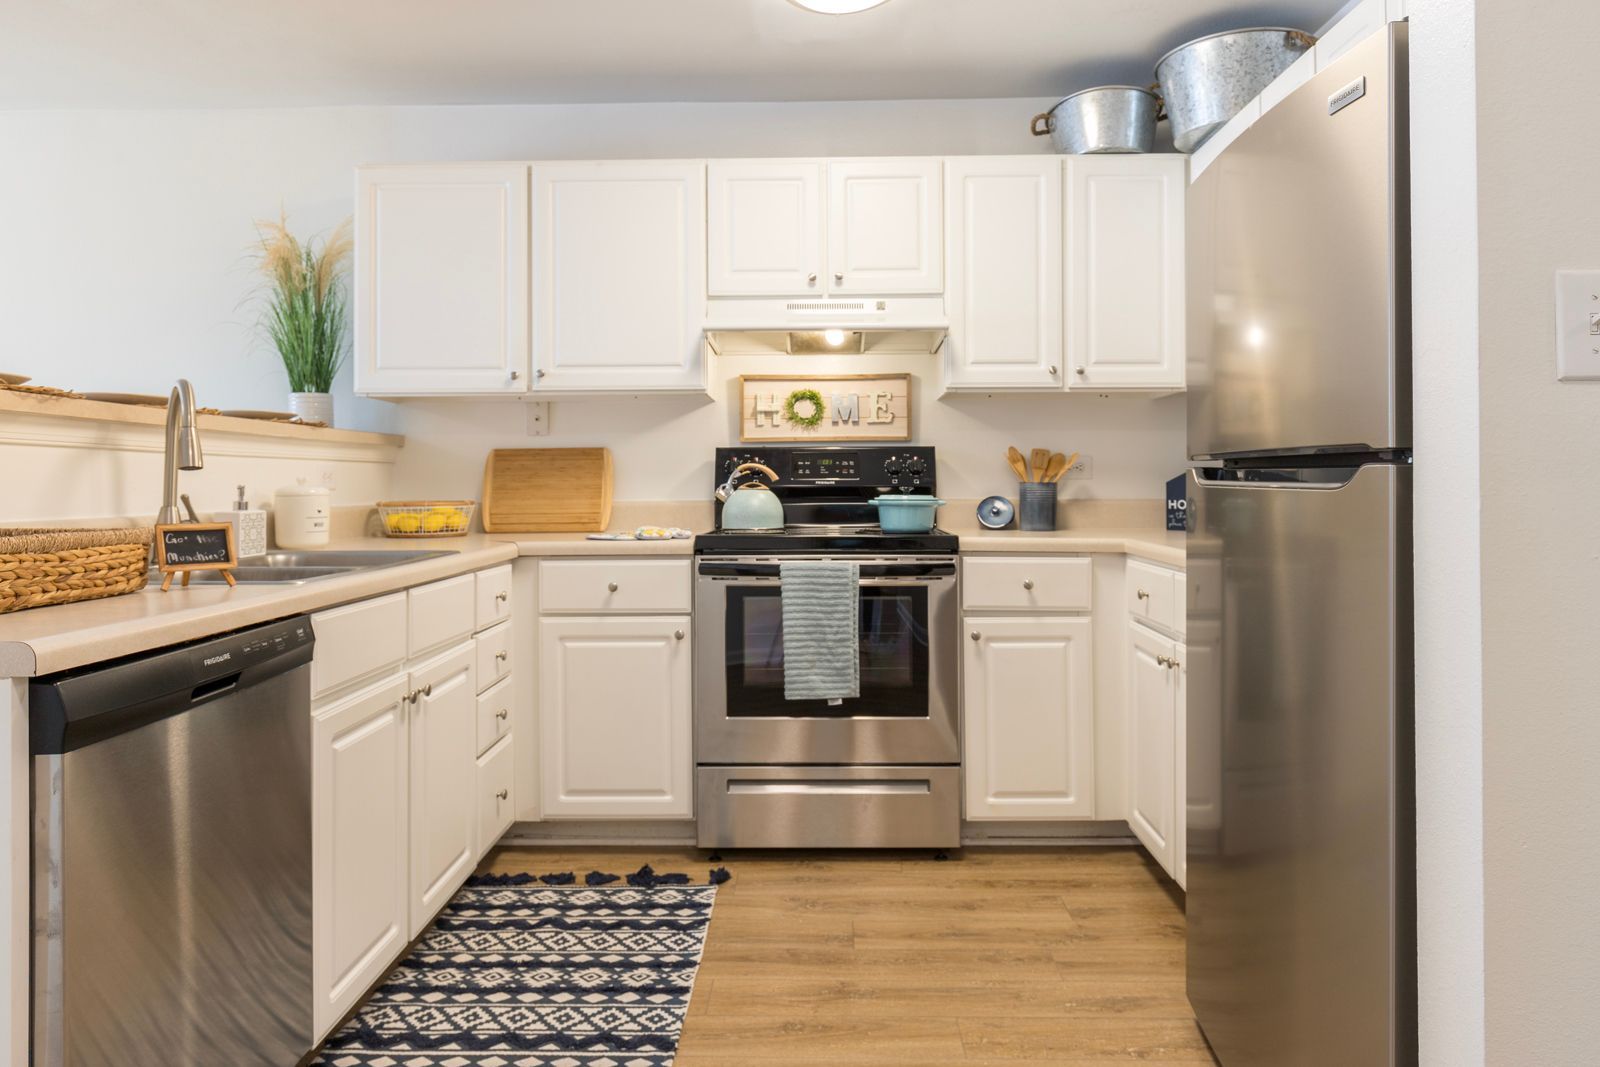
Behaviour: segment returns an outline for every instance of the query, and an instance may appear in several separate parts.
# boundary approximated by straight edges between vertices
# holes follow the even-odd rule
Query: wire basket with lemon
[[[381,526],[386,536],[402,538],[415,538],[460,536],[470,532],[476,501],[396,501],[377,503]]]

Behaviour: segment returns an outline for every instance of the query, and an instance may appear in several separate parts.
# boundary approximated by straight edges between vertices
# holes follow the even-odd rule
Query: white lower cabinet
[[[415,936],[468,875],[477,857],[476,762],[476,722],[475,647],[467,642],[412,671],[412,683],[416,696],[410,710],[410,829],[411,853],[410,936]]]
[[[1090,618],[1082,617],[967,618],[964,673],[965,789],[966,816],[969,820],[1090,818],[1094,812],[1094,721]]]
[[[1129,824],[1135,835],[1169,874],[1175,874],[1178,850],[1179,791],[1178,766],[1181,731],[1178,720],[1181,712],[1178,643],[1135,621],[1131,621],[1128,694],[1129,730]]]
[[[478,758],[476,771],[477,821],[477,843],[474,859],[481,858],[500,838],[513,822],[515,810],[513,753],[510,738],[504,738],[489,751]]]
[[[313,907],[315,931],[313,969],[315,991],[314,1023],[319,1040],[382,974],[410,940],[408,897],[408,743],[406,678],[401,674],[330,706],[314,719],[312,766],[314,825]]]
[[[691,818],[693,767],[690,619],[683,616],[545,617],[539,623],[538,715],[540,726],[542,812],[545,818]]]

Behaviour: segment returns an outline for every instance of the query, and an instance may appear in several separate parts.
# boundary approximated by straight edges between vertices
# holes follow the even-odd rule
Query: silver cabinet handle
[[[536,379],[543,379],[546,375],[546,371],[542,369],[535,369],[535,375]]]
[[[509,793],[507,789],[499,789],[496,794],[497,799],[502,800],[508,799]]]
[[[981,633],[975,630],[970,632],[970,637],[974,642],[981,641]]]
[[[507,601],[509,595],[507,591],[502,591],[495,594],[495,601],[503,603]]]
[[[834,277],[835,282],[842,282],[844,279],[844,274],[841,272],[835,272]]]
[[[618,591],[618,583],[614,582],[609,582],[607,587],[609,592],[614,593]]]
[[[1160,665],[1165,667],[1170,665],[1170,661],[1167,656],[1159,655],[1156,658],[1156,662]]]
[[[1136,597],[1140,600],[1146,600],[1150,598],[1150,593],[1142,588],[1136,590]]]
[[[495,659],[502,662],[508,659],[508,652],[505,650],[500,650],[495,653]]]
[[[1086,375],[1086,369],[1081,366],[1076,369],[1076,374],[1081,377]]]
[[[815,272],[808,274],[808,284],[815,285],[818,279],[818,275]]]
[[[508,709],[502,709],[497,711],[495,717],[499,720],[506,720],[508,717]]]
[[[674,639],[681,641],[685,639],[686,635],[684,630],[680,629],[674,631]]]
[[[510,372],[510,380],[515,381],[519,380],[520,376],[520,372],[514,370]]]
[[[1051,376],[1055,376],[1058,375],[1058,365],[1049,365],[1048,371]]]
[[[407,701],[414,704],[421,698],[431,696],[432,689],[431,682],[424,687],[414,690],[406,696]]]
[[[1182,664],[1174,658],[1169,658],[1168,663],[1168,667],[1171,669],[1178,669]]]
[[[1032,579],[1024,579],[1022,583],[1024,589],[1031,591],[1034,587],[1034,583]]]

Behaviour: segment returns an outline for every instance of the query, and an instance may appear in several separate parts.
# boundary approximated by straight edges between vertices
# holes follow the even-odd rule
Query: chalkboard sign
[[[234,526],[230,523],[210,524],[185,523],[156,526],[156,552],[158,569],[163,573],[162,592],[169,590],[174,575],[183,574],[182,585],[187,587],[190,573],[196,571],[220,571],[230,586],[237,584],[230,571],[237,565]]]

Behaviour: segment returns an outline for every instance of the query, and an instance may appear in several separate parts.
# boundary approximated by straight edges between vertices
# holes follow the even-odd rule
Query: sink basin
[[[358,571],[378,569],[454,554],[454,550],[352,550],[348,551],[284,550],[243,558],[232,572],[235,582],[243,584],[271,584],[294,585]],[[219,571],[197,571],[190,574],[190,584],[214,584],[226,582]],[[152,583],[159,584],[159,575],[152,573]]]

